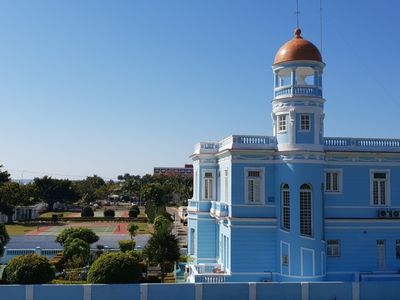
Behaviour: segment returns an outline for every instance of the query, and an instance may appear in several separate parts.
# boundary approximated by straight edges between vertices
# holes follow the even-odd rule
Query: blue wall
[[[237,300],[247,299],[252,300],[297,299],[302,300],[355,299],[353,300],[397,299],[400,292],[400,282],[363,282],[359,283],[331,282],[319,283],[234,283],[216,284],[145,284],[107,285],[39,285],[32,286],[16,285],[0,285],[0,300],[45,300],[49,299],[98,300],[126,300],[130,299],[153,300],[174,300],[178,299],[193,300],[218,300],[222,299]]]

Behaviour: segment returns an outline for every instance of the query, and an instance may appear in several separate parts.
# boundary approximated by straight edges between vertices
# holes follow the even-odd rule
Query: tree
[[[89,203],[95,201],[99,199],[102,199],[102,197],[98,198],[101,193],[98,191],[103,189],[102,188],[106,186],[106,184],[104,180],[100,177],[96,175],[92,175],[94,176],[89,176],[84,180],[78,181],[73,183],[73,185],[74,189],[78,192],[83,203]]]
[[[112,209],[107,209],[102,213],[104,213],[104,217],[114,218],[115,216],[115,211]]]
[[[180,256],[178,241],[176,237],[170,230],[168,227],[161,227],[153,233],[148,243],[144,249],[144,256],[147,257],[150,262],[155,264],[159,264],[161,268],[161,272],[162,282],[163,282],[166,275],[166,267],[168,264],[172,264],[178,260]]]
[[[140,214],[140,210],[138,206],[137,205],[133,205],[129,210],[129,217],[134,218],[138,218],[136,217]]]
[[[165,207],[166,203],[165,192],[163,188],[160,183],[149,183],[144,189],[143,194],[144,199],[145,197],[146,203],[146,213],[150,222],[153,222],[155,217],[160,214],[164,212],[165,212]]]
[[[132,238],[136,235],[136,231],[137,231],[139,227],[134,223],[132,222],[128,224],[127,229],[130,235],[131,239],[132,240],[134,239]]]
[[[0,258],[4,253],[4,249],[5,245],[9,242],[10,238],[7,232],[6,228],[4,224],[0,224]]]
[[[9,262],[3,272],[3,279],[6,283],[11,284],[43,284],[49,282],[53,279],[55,275],[54,271],[46,257],[35,254],[24,255],[15,257]]]
[[[135,249],[136,243],[134,240],[120,240],[118,241],[120,249],[123,252],[131,251]]]
[[[128,283],[137,283],[141,281],[142,275],[142,271],[139,265],[139,263],[135,256],[130,253],[131,251],[126,252],[122,252],[110,253],[104,254],[97,258],[91,266],[88,273],[88,283],[105,283],[109,284]]]
[[[79,238],[69,238],[65,241],[64,248],[64,254],[67,259],[72,259],[75,257],[82,258],[83,262],[87,263],[89,259],[90,253],[90,244],[85,241]]]
[[[94,213],[93,209],[89,206],[87,206],[83,208],[81,213],[81,217],[94,217]]]
[[[35,189],[30,185],[25,186],[15,182],[7,182],[0,185],[0,212],[8,216],[8,222],[12,222],[12,218],[14,211],[15,206],[20,205],[30,205],[36,202],[37,200],[35,193]]]
[[[54,203],[58,202],[61,203],[70,203],[79,200],[79,194],[73,189],[71,180],[65,179],[54,179],[45,175],[43,178],[34,178],[33,185],[37,188],[39,196],[42,200],[48,204],[49,210],[53,210]]]
[[[11,180],[10,175],[6,170],[2,171],[3,165],[0,165],[0,184],[8,182],[12,181]]]
[[[172,224],[171,220],[166,217],[167,216],[162,215],[158,215],[154,220],[154,228],[157,232],[157,230],[161,230],[164,227],[168,229],[171,229]]]
[[[67,228],[62,231],[56,238],[55,241],[59,243],[60,245],[64,245],[68,238],[72,239],[77,238],[78,238],[90,244],[97,242],[99,238],[93,231],[87,228],[81,227],[77,228]]]

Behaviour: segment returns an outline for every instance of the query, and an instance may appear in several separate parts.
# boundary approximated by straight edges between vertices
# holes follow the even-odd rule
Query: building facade
[[[246,136],[232,135],[218,142],[201,142],[196,145],[192,156],[193,166],[194,192],[188,206],[188,252],[194,258],[190,268],[190,281],[220,282],[225,281],[317,281],[334,280],[357,281],[376,276],[382,279],[398,277],[400,265],[400,140],[391,139],[324,137],[324,103],[322,83],[324,64],[319,50],[310,42],[302,38],[300,29],[296,29],[294,38],[283,45],[277,53],[272,67],[274,78],[272,108],[273,136]]]
[[[183,177],[191,177],[193,173],[193,165],[191,164],[185,164],[185,166],[183,167],[154,167],[153,171],[153,175],[176,176]]]

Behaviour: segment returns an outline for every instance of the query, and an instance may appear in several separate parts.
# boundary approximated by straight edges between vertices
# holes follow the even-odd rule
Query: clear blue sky
[[[189,157],[197,141],[219,140],[231,134],[271,135],[272,62],[279,47],[292,37],[296,24],[294,0],[273,1],[261,0],[124,0],[112,1],[90,0],[25,0],[0,0],[0,108],[2,125],[0,132],[0,161],[14,178],[30,178],[46,175],[75,179],[95,174],[111,179],[122,173],[141,174],[151,173],[153,166],[180,166],[191,161]],[[367,1],[331,1],[323,0],[323,58],[326,64],[324,76],[325,114],[325,136],[399,137],[400,96],[399,92],[400,80],[400,2],[395,0]],[[300,0],[300,24],[305,38],[320,46],[319,13],[319,0]]]

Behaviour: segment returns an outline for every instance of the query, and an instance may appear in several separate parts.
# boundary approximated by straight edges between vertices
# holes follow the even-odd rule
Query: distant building
[[[191,164],[184,164],[186,165],[182,168],[172,167],[155,167],[153,173],[153,175],[157,175],[174,176],[179,176],[192,177],[193,173],[193,165]]]

